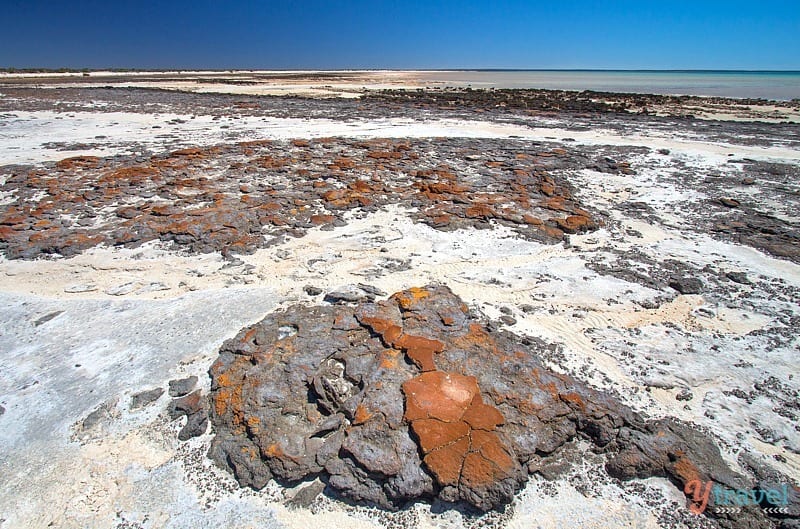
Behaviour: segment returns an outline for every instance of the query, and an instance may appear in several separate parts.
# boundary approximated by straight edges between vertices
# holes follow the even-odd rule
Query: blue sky
[[[709,0],[615,1],[566,0],[530,1],[326,1],[238,1],[180,0],[159,2],[119,0],[58,2],[3,0],[0,9],[0,67],[235,68],[434,68],[761,69],[800,69],[800,0],[726,1]]]

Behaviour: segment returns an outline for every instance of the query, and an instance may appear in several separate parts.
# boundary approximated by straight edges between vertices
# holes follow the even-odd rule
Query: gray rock
[[[362,283],[360,283],[356,286],[369,295],[376,297],[381,297],[389,295],[384,291],[374,286]]]
[[[730,198],[724,197],[723,197],[719,199],[719,202],[723,205],[729,208],[738,208],[741,204],[738,200]]]
[[[504,315],[500,317],[500,321],[506,325],[512,326],[516,324],[517,320],[513,317],[508,315]]]
[[[286,503],[290,509],[304,508],[308,508],[311,504],[325,489],[325,484],[318,479],[300,487]]]
[[[334,304],[356,303],[367,300],[369,296],[361,289],[353,286],[349,286],[344,288],[330,292],[325,295],[324,300],[329,303]]]
[[[541,360],[549,349],[543,341],[498,331],[469,315],[463,303],[445,287],[433,286],[396,294],[385,301],[348,306],[294,307],[270,315],[225,343],[210,371],[212,381],[210,415],[216,433],[208,457],[232,471],[241,485],[262,487],[271,477],[286,485],[322,474],[334,495],[395,510],[414,500],[465,502],[485,511],[511,501],[531,470],[554,478],[581,464],[581,458],[602,462],[576,449],[565,451],[580,435],[604,451],[608,458],[607,471],[620,479],[666,476],[681,488],[697,474],[732,488],[749,486],[748,480],[729,469],[711,438],[677,421],[647,421],[618,400],[564,374],[548,371]],[[417,429],[413,436],[406,417],[405,382],[423,379],[414,362],[419,348],[434,347],[434,368],[450,377],[473,377],[479,389],[482,402],[502,414],[502,424],[483,430],[484,444],[496,436],[494,448],[512,455],[507,468],[498,466],[500,451],[491,457],[500,473],[463,475],[468,465],[452,453],[454,477],[447,477],[447,468],[420,449]],[[289,327],[297,332],[288,334],[280,330]],[[247,426],[242,429],[241,417],[247,417]]]
[[[116,296],[121,296],[129,294],[135,291],[140,285],[138,282],[134,281],[119,285],[115,287],[110,288],[105,291],[106,294]]]
[[[305,293],[310,296],[316,296],[322,293],[323,291],[322,289],[314,286],[308,285],[307,284],[304,288]]]
[[[137,294],[147,293],[152,292],[168,290],[171,288],[163,283],[159,282],[151,282],[143,286],[136,291]]]
[[[669,282],[669,286],[682,294],[686,295],[701,294],[704,288],[703,284],[699,279],[682,277],[673,279]]]
[[[183,428],[180,431],[177,438],[182,441],[186,441],[192,438],[202,435],[206,432],[208,425],[208,416],[203,409],[187,416],[187,421]]]
[[[745,272],[730,271],[726,273],[726,277],[732,281],[741,284],[748,285],[752,284]]]
[[[117,408],[117,399],[115,398],[101,404],[86,416],[75,428],[75,434],[78,439],[85,440],[100,438],[111,422],[119,416],[119,412]]]
[[[78,284],[70,285],[64,288],[64,293],[81,293],[95,291],[98,287],[93,284],[87,283],[85,284]]]
[[[545,480],[552,481],[559,479],[571,470],[573,466],[572,462],[562,459],[552,459],[544,462],[538,467],[537,471]]]
[[[137,393],[131,396],[131,400],[130,409],[133,410],[144,407],[156,401],[164,393],[164,389],[159,387]]]
[[[204,403],[201,397],[201,392],[198,390],[185,396],[174,399],[170,402],[168,409],[169,415],[173,420],[185,415],[191,415],[198,412],[204,408]]]
[[[33,322],[33,326],[37,327],[52,320],[64,312],[65,311],[56,311],[47,314],[39,318]]]
[[[169,395],[172,397],[181,397],[188,394],[193,391],[198,381],[198,376],[191,376],[181,379],[177,379],[169,381]]]

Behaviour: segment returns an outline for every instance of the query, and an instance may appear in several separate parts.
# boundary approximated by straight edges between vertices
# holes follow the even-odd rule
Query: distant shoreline
[[[472,70],[179,70],[70,70],[40,71],[7,69],[0,71],[0,85],[9,86],[32,85],[48,88],[74,87],[159,88],[181,91],[231,93],[246,95],[294,95],[304,97],[333,97],[354,98],[375,90],[398,89],[421,90],[462,89],[489,89],[585,91],[606,93],[704,97],[767,101],[800,101],[800,71],[706,70]]]
[[[392,68],[294,69],[269,69],[257,68],[209,69],[179,68],[156,69],[142,68],[85,68],[77,67],[47,68],[27,67],[23,68],[11,67],[0,67],[0,73],[13,74],[38,73],[56,74],[69,73],[99,73],[103,72],[118,73],[223,73],[237,72],[250,73],[264,72],[271,73],[339,72],[479,72],[588,72],[611,73],[626,72],[637,73],[727,73],[780,74],[800,74],[800,70],[765,70],[743,69],[629,69],[607,68],[438,68],[400,69]]]

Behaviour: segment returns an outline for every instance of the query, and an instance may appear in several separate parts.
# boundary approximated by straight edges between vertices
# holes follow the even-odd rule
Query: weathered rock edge
[[[353,306],[294,306],[268,316],[225,343],[211,369],[210,418],[216,434],[208,455],[222,467],[231,469],[241,485],[261,489],[271,478],[287,485],[321,476],[332,491],[345,499],[397,510],[412,501],[437,499],[468,503],[484,511],[508,504],[525,481],[533,459],[549,456],[578,436],[590,440],[597,451],[607,454],[607,472],[620,479],[666,476],[682,490],[693,480],[712,481],[730,489],[750,489],[755,481],[729,469],[712,439],[689,425],[672,420],[647,420],[610,395],[594,390],[578,380],[546,369],[540,359],[547,346],[541,341],[494,330],[470,314],[466,305],[446,287],[435,285],[396,293],[387,300]],[[756,506],[730,516],[713,511],[713,494],[706,513],[725,527],[772,527],[772,521]]]

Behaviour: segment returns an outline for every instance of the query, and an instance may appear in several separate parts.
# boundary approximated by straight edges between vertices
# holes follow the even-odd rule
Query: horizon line
[[[94,72],[175,72],[191,71],[204,72],[254,72],[258,71],[271,72],[348,72],[371,71],[386,71],[401,72],[405,71],[434,72],[636,72],[659,73],[706,73],[710,72],[721,73],[800,73],[800,69],[735,69],[725,68],[721,69],[707,68],[554,68],[477,68],[473,67],[457,68],[281,68],[268,68],[248,67],[226,68],[171,67],[163,68],[125,67],[100,67],[96,68],[80,67],[30,67],[0,66],[0,72],[7,73],[14,71],[21,73],[71,73]]]

